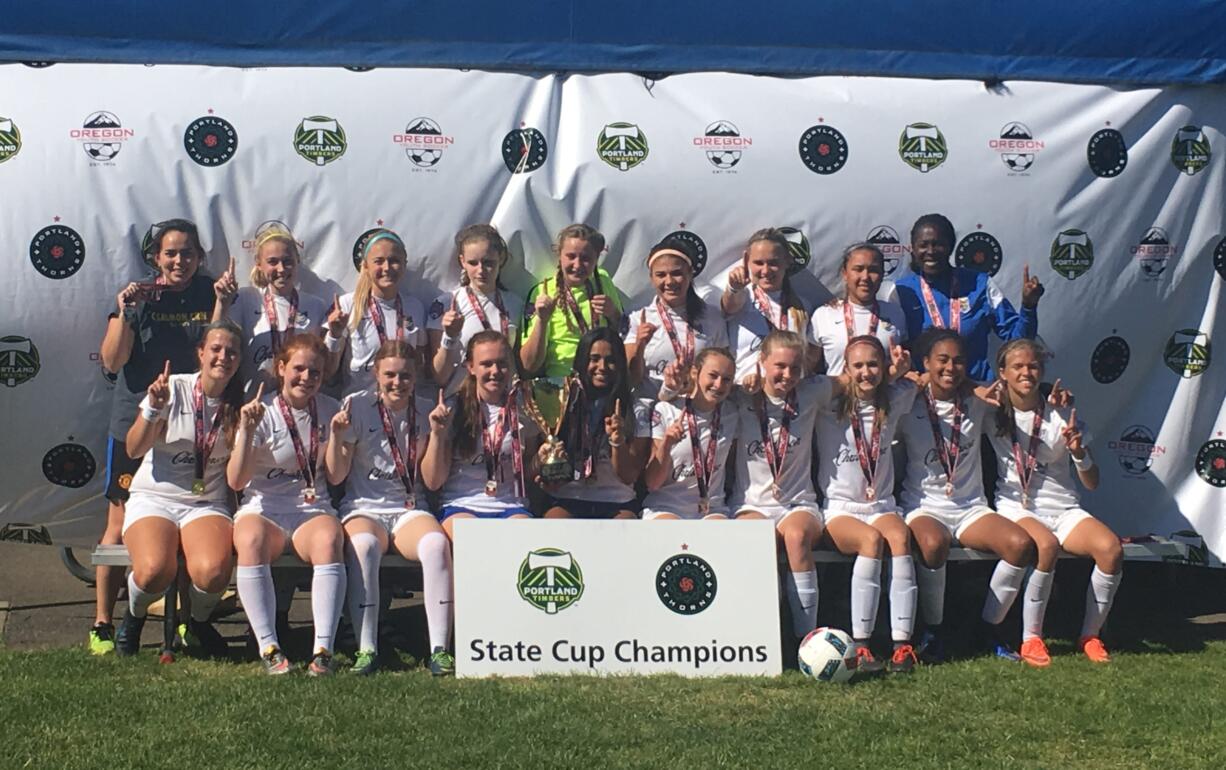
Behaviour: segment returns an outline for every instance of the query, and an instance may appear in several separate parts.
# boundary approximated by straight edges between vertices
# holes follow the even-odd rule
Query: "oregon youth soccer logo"
[[[571,606],[581,598],[584,588],[583,575],[578,563],[570,553],[554,548],[542,548],[530,552],[520,565],[517,583],[519,595],[531,605],[549,614],[554,614]]]
[[[1206,135],[1198,126],[1189,125],[1180,128],[1172,141],[1171,152],[1171,158],[1172,162],[1178,170],[1190,176],[1195,174],[1207,166],[1211,158],[1210,144]]]
[[[1220,488],[1226,488],[1226,440],[1218,439],[1212,439],[1204,444],[1197,453],[1195,464],[1196,471],[1202,479],[1213,486]]]
[[[1137,259],[1144,277],[1150,280],[1157,280],[1166,269],[1168,260],[1178,255],[1176,245],[1170,243],[1166,233],[1162,228],[1154,226],[1148,230],[1137,245],[1131,248],[1132,253]]]
[[[86,156],[98,165],[112,161],[122,148],[123,143],[134,136],[134,131],[129,128],[123,128],[118,117],[111,112],[99,111],[87,116],[80,129],[71,129],[70,138],[79,141]]]
[[[395,134],[392,139],[396,145],[403,147],[407,157],[417,167],[429,169],[437,165],[442,158],[444,151],[454,143],[454,137],[445,135],[438,123],[427,117],[417,117],[408,123],[403,133]]]
[[[1164,352],[1164,361],[1169,369],[1184,378],[1191,378],[1201,374],[1208,368],[1211,358],[1211,347],[1208,335],[1195,329],[1182,329],[1175,332],[1167,341]]]
[[[1045,143],[1034,137],[1031,131],[1026,125],[1019,122],[1010,122],[1001,129],[999,138],[989,140],[989,148],[997,152],[1011,176],[1024,175],[1033,164],[1038,153],[1045,149]]]
[[[42,469],[45,477],[51,483],[71,488],[80,488],[90,481],[96,473],[96,461],[87,448],[76,443],[63,443],[52,448],[42,458]]]
[[[717,581],[715,573],[708,562],[692,554],[682,553],[671,557],[664,562],[657,572],[655,583],[658,596],[665,607],[676,613],[684,615],[694,615],[707,609],[715,599],[717,591]]]
[[[945,138],[936,125],[925,123],[914,123],[905,127],[899,139],[899,154],[902,160],[915,169],[923,173],[927,173],[942,164],[948,158],[948,148]]]
[[[1110,128],[1103,128],[1092,135],[1087,145],[1087,159],[1090,168],[1095,175],[1106,178],[1116,177],[1123,172],[1128,162],[1128,150],[1123,136],[1118,130]]]
[[[509,131],[503,139],[501,147],[504,162],[508,170],[513,173],[528,173],[540,168],[545,162],[548,156],[548,145],[544,136],[538,129],[529,127]]]
[[[1137,424],[1126,427],[1118,440],[1108,442],[1108,448],[1115,454],[1122,469],[1130,476],[1145,476],[1152,466],[1154,458],[1165,453],[1166,449],[1156,443],[1156,435],[1146,426]]]
[[[1226,278],[1226,236],[1220,240],[1215,249],[1214,254],[1214,267],[1224,281]]]
[[[73,229],[64,225],[56,224],[44,228],[35,235],[30,244],[29,253],[32,264],[39,273],[48,278],[63,279],[72,276],[81,268],[85,255],[85,245],[80,235]]]
[[[0,163],[8,160],[13,157],[20,151],[22,144],[21,133],[17,125],[12,119],[5,117],[0,117]]]
[[[892,276],[900,265],[904,257],[909,258],[910,248],[900,242],[899,235],[895,229],[887,225],[878,225],[871,230],[866,238],[866,242],[875,246],[880,250],[883,256],[886,277]]]
[[[38,350],[29,338],[12,335],[0,337],[0,384],[10,388],[18,386],[34,378],[40,370],[40,359]]]
[[[386,230],[384,227],[377,227],[366,230],[355,240],[352,251],[352,257],[355,268],[360,272],[364,256],[364,251],[367,240],[376,233]]]
[[[811,258],[810,244],[805,234],[799,229],[789,226],[777,228],[788,243],[791,260],[791,264],[788,269],[788,274],[792,275],[805,269]]]
[[[320,167],[332,162],[343,156],[347,148],[346,134],[338,121],[330,117],[317,115],[303,118],[295,130],[293,141],[295,151],[304,159]]]
[[[955,251],[957,265],[994,276],[1002,266],[1003,254],[999,241],[989,233],[982,231],[968,233],[958,244]]]
[[[708,162],[719,171],[727,171],[732,169],[741,161],[744,151],[753,145],[752,138],[743,136],[735,125],[728,121],[720,120],[707,126],[703,135],[692,139],[693,146],[702,149]]]
[[[1100,341],[1092,353],[1090,365],[1092,377],[1101,384],[1109,384],[1119,379],[1127,368],[1130,360],[1130,347],[1124,338],[1117,336],[1111,336]]]
[[[1093,244],[1088,234],[1080,229],[1069,229],[1060,232],[1053,241],[1050,252],[1050,264],[1054,271],[1069,280],[1073,280],[1089,270],[1094,262]]]
[[[843,168],[848,158],[848,144],[843,134],[832,126],[821,124],[809,127],[801,136],[798,149],[802,162],[813,172],[824,175],[832,174]]]
[[[211,167],[219,166],[230,160],[237,151],[238,141],[237,132],[229,122],[212,114],[197,119],[188,126],[184,134],[184,145],[187,153],[191,159],[202,166]]]
[[[609,165],[622,171],[626,171],[642,163],[647,157],[649,153],[647,137],[637,125],[624,122],[617,122],[606,125],[601,131],[597,140],[597,150],[599,158]]]

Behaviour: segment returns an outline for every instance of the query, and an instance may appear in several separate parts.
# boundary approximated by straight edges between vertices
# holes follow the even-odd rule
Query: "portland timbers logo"
[[[1171,148],[1171,159],[1176,168],[1190,176],[1195,174],[1207,166],[1211,158],[1210,144],[1204,132],[1197,126],[1190,125],[1180,128],[1173,140]]]
[[[34,378],[40,370],[40,360],[38,350],[29,338],[12,335],[0,337],[0,384],[10,388],[16,387]]]
[[[994,276],[1001,267],[1003,259],[1003,253],[999,241],[989,233],[981,231],[977,231],[967,234],[958,244],[955,251],[957,265]]]
[[[1055,272],[1070,280],[1075,279],[1090,269],[1094,260],[1093,244],[1088,234],[1078,229],[1069,229],[1060,232],[1052,243],[1050,254],[1050,264]]]
[[[808,128],[801,136],[798,149],[802,162],[813,172],[824,175],[832,174],[843,168],[848,158],[848,144],[843,134],[832,126],[821,124]]]
[[[21,133],[17,125],[12,119],[5,117],[0,117],[0,163],[8,160],[13,157],[20,151],[22,144]]]
[[[44,475],[51,483],[71,488],[80,488],[90,481],[96,473],[96,461],[87,448],[76,443],[63,443],[52,448],[42,458],[42,467]]]
[[[360,272],[361,270],[366,242],[372,235],[386,229],[382,227],[375,227],[367,230],[357,237],[354,243],[352,251],[352,257],[355,268]]]
[[[694,277],[698,276],[706,266],[708,255],[707,246],[700,236],[688,230],[677,230],[670,233],[663,238],[661,242],[676,239],[685,242],[691,246],[695,254],[695,261],[692,267]]]
[[[1092,172],[1099,177],[1109,178],[1118,176],[1126,168],[1128,160],[1128,150],[1123,136],[1118,130],[1111,128],[1104,128],[1092,135],[1087,145],[1087,159]]]
[[[1175,332],[1167,341],[1164,351],[1164,363],[1174,372],[1184,378],[1188,379],[1201,374],[1208,368],[1211,358],[1211,347],[1208,335],[1195,329],[1182,329]]]
[[[1220,240],[1215,249],[1214,254],[1214,265],[1216,270],[1223,280],[1226,280],[1226,236]]]
[[[1226,488],[1226,440],[1218,439],[1213,439],[1202,445],[1196,456],[1195,467],[1198,474],[1204,481],[1218,488]]]
[[[1102,384],[1109,384],[1119,379],[1127,368],[1130,360],[1130,347],[1124,338],[1117,336],[1110,336],[1099,342],[1092,353],[1090,364],[1091,374],[1096,381]]]
[[[45,277],[59,280],[73,276],[81,267],[85,257],[85,245],[80,235],[69,226],[55,224],[44,228],[35,235],[30,244],[29,253],[31,261],[36,270]]]
[[[948,158],[948,148],[945,138],[936,125],[925,123],[914,123],[905,127],[899,139],[899,154],[902,160],[915,169],[923,173],[927,173],[942,164]]]
[[[647,158],[649,151],[647,137],[636,124],[616,122],[606,125],[601,131],[597,140],[597,151],[600,158],[609,165],[622,171],[626,171],[640,164]]]
[[[657,572],[655,583],[657,594],[664,606],[676,613],[684,615],[694,615],[707,609],[715,599],[717,591],[717,580],[714,571],[708,562],[692,554],[682,553],[671,557],[664,562]]]
[[[548,157],[548,145],[544,135],[538,129],[529,127],[509,131],[503,139],[501,147],[504,162],[510,173],[529,173],[541,167]]]
[[[519,595],[533,606],[549,614],[554,614],[573,605],[581,598],[584,588],[582,571],[571,554],[556,548],[543,548],[529,552],[519,567],[517,583]]]
[[[311,116],[303,119],[296,128],[293,141],[295,151],[303,158],[321,167],[342,157],[348,147],[345,132],[337,120],[326,116]]]
[[[184,132],[184,147],[189,157],[199,165],[210,167],[220,166],[230,160],[235,154],[238,144],[237,132],[228,121],[213,115],[209,115],[198,118],[190,124]]]

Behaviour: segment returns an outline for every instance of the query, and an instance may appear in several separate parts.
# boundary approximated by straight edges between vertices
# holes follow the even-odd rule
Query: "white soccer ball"
[[[408,156],[413,163],[422,167],[432,167],[438,163],[442,155],[442,151],[437,149],[414,148],[407,150]]]
[[[857,664],[856,649],[852,639],[847,633],[837,629],[821,627],[811,632],[801,641],[798,651],[798,661],[801,671],[807,676],[820,682],[847,682],[854,676]]]
[[[1006,153],[1002,155],[1002,159],[1011,172],[1022,172],[1027,170],[1033,163],[1035,158],[1034,154],[1018,154]]]
[[[741,151],[708,151],[707,156],[712,164],[721,169],[729,169],[737,165],[741,157]]]
[[[104,161],[110,159],[120,151],[120,143],[87,143],[84,148],[91,159]]]

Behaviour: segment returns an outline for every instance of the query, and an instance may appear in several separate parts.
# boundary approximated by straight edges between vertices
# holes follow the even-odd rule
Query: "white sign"
[[[460,520],[455,528],[456,642],[457,674],[464,677],[519,676],[549,673],[645,674],[674,673],[687,676],[778,675],[781,669],[779,605],[773,523],[768,521],[714,522],[571,521],[567,520],[498,521]]]

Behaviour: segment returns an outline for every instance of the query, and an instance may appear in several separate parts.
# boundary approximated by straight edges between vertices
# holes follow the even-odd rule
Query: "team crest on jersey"
[[[1042,140],[1036,139],[1030,129],[1024,124],[1015,121],[1007,124],[1000,131],[999,138],[989,140],[989,148],[998,153],[1010,176],[1026,176],[1028,171],[1035,161],[1037,154],[1045,148],[1045,144]]]
[[[393,135],[393,143],[404,148],[406,156],[416,168],[431,169],[442,160],[444,153],[454,142],[454,137],[444,134],[439,124],[430,118],[416,117],[407,124],[404,132]]]
[[[10,118],[0,116],[0,163],[8,160],[17,155],[22,146],[22,136],[17,124]]]
[[[34,378],[40,370],[40,358],[38,349],[29,338],[15,335],[0,337],[0,384],[10,388],[14,388]]]
[[[128,473],[125,473],[120,475],[117,481],[119,487],[124,490],[128,490],[132,482],[133,478],[132,474]]]
[[[986,273],[991,276],[995,275],[1001,267],[1003,259],[1003,253],[1000,242],[989,233],[982,231],[976,231],[965,235],[957,245],[955,252],[957,266]]]
[[[1072,281],[1089,270],[1094,262],[1093,244],[1088,234],[1080,229],[1069,229],[1060,232],[1053,241],[1050,253],[1050,263],[1053,271]]]
[[[866,238],[866,242],[875,246],[880,250],[883,256],[886,277],[892,276],[896,272],[905,256],[909,259],[910,247],[901,243],[898,233],[895,229],[887,225],[878,225],[871,230]]]
[[[1109,384],[1119,379],[1127,368],[1130,360],[1130,347],[1124,338],[1117,336],[1110,336],[1099,342],[1092,354],[1090,364],[1091,373],[1095,380],[1102,384]]]
[[[1097,177],[1110,178],[1120,175],[1126,168],[1128,161],[1128,149],[1123,136],[1118,130],[1111,128],[1103,128],[1092,135],[1087,144],[1087,158],[1090,169]]]
[[[31,241],[29,248],[30,260],[37,271],[45,277],[58,280],[70,277],[80,270],[86,254],[85,245],[80,235],[67,225],[54,224],[40,230]]]
[[[536,128],[526,127],[509,131],[502,140],[501,148],[504,164],[511,173],[529,173],[543,166],[548,156],[548,144],[544,135]]]
[[[1226,488],[1226,440],[1218,439],[1213,439],[1203,444],[1197,454],[1195,461],[1195,467],[1198,474],[1204,481],[1217,488]]]
[[[42,545],[52,545],[51,535],[45,526],[15,523],[4,525],[0,530],[0,541]]]
[[[1164,351],[1164,362],[1169,369],[1184,378],[1191,378],[1201,374],[1208,368],[1211,360],[1211,347],[1208,335],[1195,329],[1182,329],[1175,332],[1167,341]]]
[[[86,447],[73,443],[63,443],[52,448],[42,458],[42,468],[45,478],[53,484],[71,488],[80,488],[90,481],[96,473],[96,460]]]
[[[787,226],[777,228],[784,236],[788,243],[791,263],[788,269],[788,274],[793,275],[805,269],[811,258],[810,243],[803,231],[794,227]]]
[[[442,317],[445,311],[444,303],[437,298],[431,305],[429,309],[429,319],[438,319]]]
[[[135,132],[131,129],[122,127],[120,120],[115,114],[105,111],[98,111],[86,117],[81,128],[70,130],[70,137],[80,143],[85,154],[95,165],[110,164],[119,153],[125,142],[133,137]]]
[[[707,561],[691,553],[681,553],[668,558],[657,571],[656,580],[657,595],[666,608],[680,615],[695,615],[709,608],[716,597],[718,583],[715,572]]]
[[[1209,164],[1211,157],[1210,145],[1207,137],[1200,127],[1192,125],[1187,125],[1178,130],[1172,142],[1171,149],[1171,161],[1179,171],[1190,176],[1194,175],[1203,169]]]
[[[184,147],[190,158],[198,164],[207,167],[216,167],[228,162],[237,151],[238,139],[236,129],[227,121],[214,115],[206,115],[195,120],[189,124],[184,134]]]
[[[907,125],[900,136],[898,150],[901,159],[911,167],[922,173],[927,173],[939,166],[947,160],[949,152],[947,142],[937,125],[921,122]]]
[[[599,134],[597,140],[597,153],[601,160],[620,171],[627,171],[645,161],[649,153],[648,141],[644,132],[635,124],[623,122],[615,122],[606,125]]]
[[[542,548],[528,552],[518,571],[517,584],[519,595],[533,607],[552,615],[573,605],[581,598],[584,590],[584,581],[581,568],[571,553],[555,548]]]
[[[713,173],[731,171],[741,162],[744,152],[753,145],[752,137],[743,136],[737,127],[729,121],[719,120],[708,125],[701,136],[693,138],[692,145],[704,151],[706,159],[714,168]]]
[[[343,128],[337,120],[328,116],[317,115],[303,118],[295,130],[293,141],[294,148],[298,155],[316,166],[321,167],[342,157],[347,149],[347,139]]]
[[[800,157],[805,166],[815,173],[826,175],[834,174],[843,168],[848,158],[848,144],[843,134],[834,127],[822,123],[809,127],[802,135],[798,144]]]
[[[676,239],[684,242],[691,246],[694,252],[695,258],[693,266],[693,276],[697,277],[705,268],[708,258],[708,249],[702,238],[692,231],[684,230],[676,230],[665,236],[661,241]]]
[[[1153,464],[1154,458],[1165,454],[1166,448],[1157,444],[1155,435],[1151,429],[1144,425],[1137,424],[1126,427],[1118,440],[1108,442],[1108,448],[1114,452],[1121,467],[1128,477],[1146,476]]]
[[[1138,244],[1132,247],[1131,251],[1138,261],[1143,276],[1148,280],[1158,280],[1166,269],[1168,261],[1177,256],[1177,246],[1171,243],[1164,229],[1155,226],[1148,229]]]

